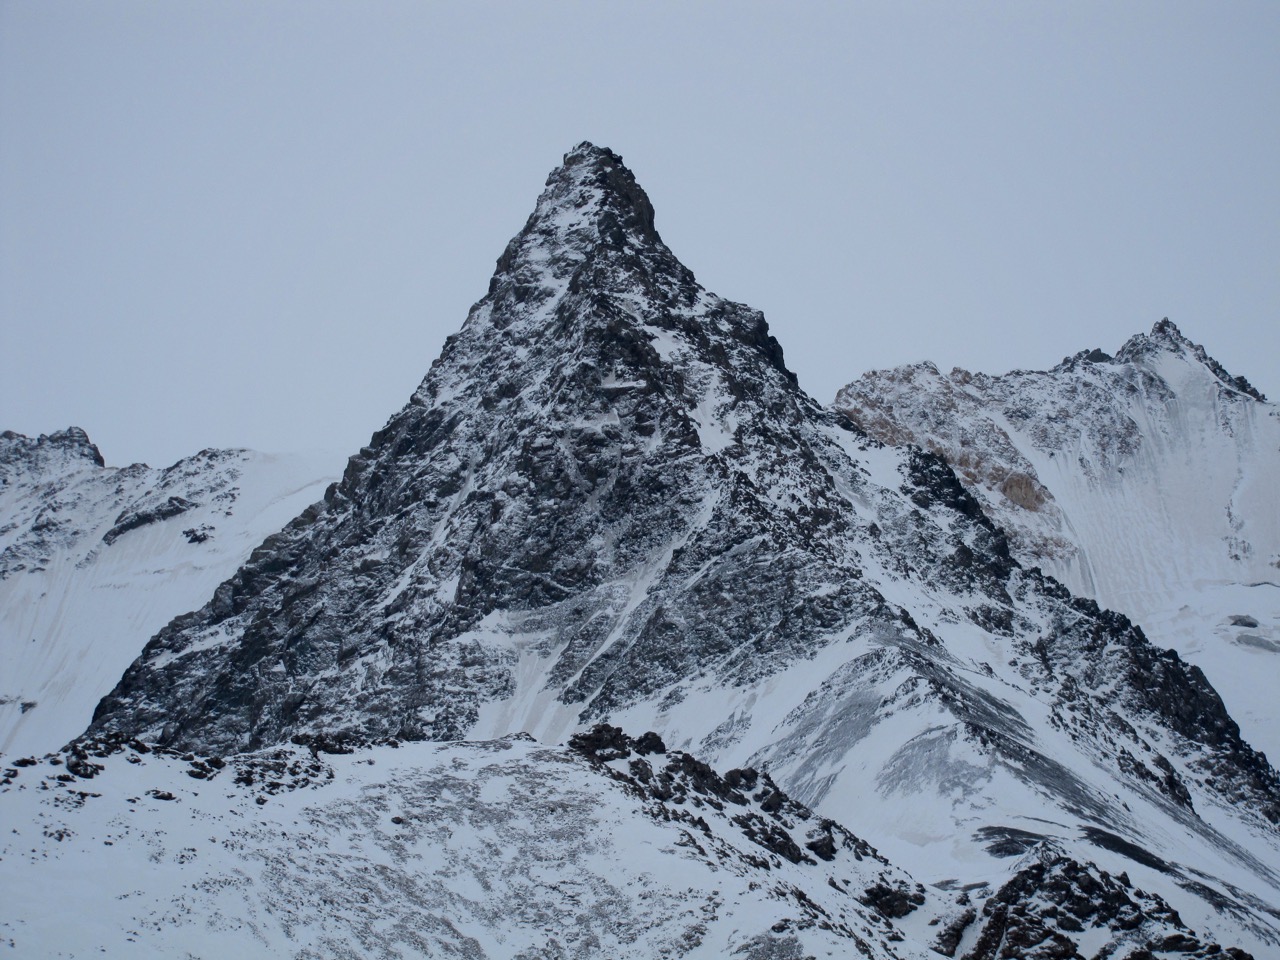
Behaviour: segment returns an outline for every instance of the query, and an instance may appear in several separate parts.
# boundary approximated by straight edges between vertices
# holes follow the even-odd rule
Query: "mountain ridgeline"
[[[867,373],[840,391],[834,406],[886,443],[920,445],[947,459],[965,487],[1008,535],[1013,555],[1023,564],[1040,566],[1074,592],[1129,615],[1157,645],[1170,647],[1205,670],[1251,742],[1273,757],[1280,756],[1280,712],[1274,692],[1280,648],[1280,522],[1274,490],[1280,469],[1280,410],[1244,379],[1231,373],[1167,319],[1126,341],[1112,356],[1100,350],[1082,351],[1047,371],[1020,370],[997,376],[954,369],[945,375],[929,362]]]

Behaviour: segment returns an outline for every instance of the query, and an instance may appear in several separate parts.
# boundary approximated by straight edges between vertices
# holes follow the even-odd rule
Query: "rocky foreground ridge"
[[[1044,844],[1033,848],[998,892],[926,888],[895,867],[865,841],[787,796],[767,774],[750,768],[718,772],[651,733],[633,739],[614,726],[599,725],[554,748],[520,734],[494,741],[435,744],[390,740],[356,750],[312,742],[221,758],[154,749],[139,741],[90,740],[39,760],[19,757],[0,777],[3,804],[21,826],[0,842],[0,875],[10,892],[0,942],[23,951],[76,956],[105,953],[201,956],[405,956],[623,958],[736,956],[757,960],[826,956],[894,960],[1078,957],[1081,944],[1104,944],[1109,957],[1245,958],[1250,954],[1202,940],[1161,897]],[[66,913],[47,909],[51,890],[71,906]]]

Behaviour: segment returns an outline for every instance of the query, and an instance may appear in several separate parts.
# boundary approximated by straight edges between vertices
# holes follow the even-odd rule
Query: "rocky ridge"
[[[686,754],[669,754],[654,733],[635,739],[603,726],[576,738],[569,748],[541,746],[527,736],[443,745],[397,742],[328,754],[310,745],[290,745],[224,759],[152,749],[140,741],[87,741],[66,752],[21,761],[0,779],[0,806],[27,813],[20,830],[0,843],[0,875],[14,881],[35,876],[77,888],[87,861],[103,867],[77,899],[77,909],[112,914],[116,924],[67,925],[21,909],[0,918],[0,934],[24,951],[149,949],[165,956],[217,950],[297,957],[350,954],[509,957],[797,956],[815,954],[920,960],[927,955],[907,930],[927,924],[920,907],[937,901],[878,856],[865,842],[786,797],[766,776],[740,769],[723,777]]]
[[[1127,614],[1158,644],[1172,648],[1205,670],[1252,741],[1272,756],[1280,755],[1280,719],[1270,687],[1280,660],[1280,516],[1272,496],[1280,465],[1280,412],[1243,378],[1233,375],[1165,319],[1145,335],[1133,336],[1112,356],[1096,349],[1078,353],[1050,370],[990,375],[956,369],[944,375],[930,362],[867,374],[841,390],[834,406],[884,442],[920,446],[948,460],[964,486],[1009,535],[1012,554],[1024,565],[1041,567],[1074,591]]]
[[[318,458],[273,457],[242,450],[206,450],[162,470],[142,464],[111,468],[84,431],[74,427],[34,438],[7,431],[0,435],[0,753],[54,750],[84,730],[96,703],[139,652],[146,636],[201,603],[246,558],[255,543],[321,495],[330,478]]]

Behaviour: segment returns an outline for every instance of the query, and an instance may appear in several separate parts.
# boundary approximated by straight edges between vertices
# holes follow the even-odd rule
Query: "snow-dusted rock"
[[[161,471],[141,464],[111,469],[82,429],[73,428],[32,439],[9,431],[0,435],[0,754],[53,751],[83,731],[96,705],[152,635],[173,617],[197,607],[246,559],[254,545],[320,496],[332,478],[321,458],[267,456],[243,450],[206,450]]]
[[[152,750],[140,742],[93,742],[6,769],[0,779],[0,816],[17,827],[0,839],[0,882],[6,891],[0,941],[23,956],[360,957],[574,958],[735,957],[760,960],[814,957],[920,960],[930,957],[1148,957],[1165,946],[1193,959],[1225,956],[1218,944],[1197,934],[1158,896],[1040,843],[1020,860],[1015,875],[998,890],[923,887],[851,832],[789,798],[765,773],[746,768],[720,773],[686,753],[671,751],[652,733],[637,739],[602,724],[563,747],[544,747],[527,734],[476,742],[291,745],[223,758]]]
[[[0,938],[23,956],[363,957],[448,956],[475,958],[840,957],[924,960],[929,952],[915,940],[943,895],[929,895],[857,837],[790,800],[756,771],[734,771],[725,779],[690,756],[622,737],[623,753],[547,747],[520,736],[484,742],[390,744],[329,756],[294,745],[225,759],[97,746],[80,760],[67,753],[7,771],[0,792],[4,822],[21,826],[0,839],[0,883],[6,891]]]
[[[1081,352],[1048,371],[1015,371],[998,377],[956,369],[944,375],[931,363],[868,373],[840,391],[834,406],[885,442],[915,444],[946,458],[968,489],[1009,536],[1012,552],[1023,564],[1040,566],[1075,592],[1131,616],[1158,645],[1171,647],[1204,670],[1253,744],[1272,757],[1280,756],[1280,712],[1274,687],[1280,678],[1280,468],[1280,410],[1164,319],[1147,335],[1134,336],[1112,357],[1098,350]]]

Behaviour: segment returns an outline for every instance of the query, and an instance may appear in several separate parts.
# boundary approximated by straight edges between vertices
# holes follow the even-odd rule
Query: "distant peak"
[[[620,156],[609,149],[584,141],[565,154],[562,165],[551,173],[547,181],[547,193],[553,192],[558,185],[570,186],[566,194],[558,195],[557,200],[572,197],[579,202],[589,194],[596,202],[600,216],[597,224],[602,236],[617,243],[622,240],[616,231],[624,231],[636,239],[646,242],[660,242],[654,223],[654,210],[648,197]]]
[[[1158,351],[1184,354],[1201,363],[1220,381],[1229,388],[1265,403],[1266,397],[1249,383],[1244,377],[1232,375],[1200,345],[1187,338],[1173,322],[1166,317],[1154,324],[1149,335],[1137,335],[1129,339],[1121,348],[1116,357],[1118,362],[1138,362]]]
[[[498,259],[489,286],[489,298],[510,299],[514,304],[546,306],[550,299],[564,294],[570,280],[582,265],[602,255],[622,254],[630,264],[663,262],[663,269],[678,272],[680,282],[694,282],[693,274],[680,264],[662,242],[654,225],[654,209],[648,197],[617,153],[584,140],[564,155],[562,162],[551,171],[532,213]]]
[[[1166,317],[1153,325],[1150,336],[1154,339],[1158,339],[1182,345],[1192,345],[1190,341],[1183,335],[1178,327]]]
[[[98,448],[82,428],[73,426],[65,429],[33,438],[8,430],[0,433],[0,462],[14,463],[20,461],[33,462],[45,460],[52,456],[91,460],[98,466],[105,466],[105,462]]]
[[[563,165],[567,167],[583,163],[598,162],[621,164],[621,157],[608,148],[599,146],[584,140],[569,150],[564,156]]]

